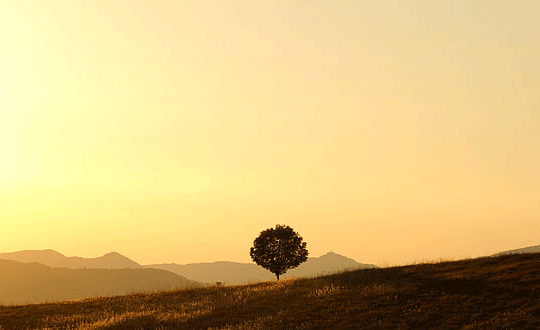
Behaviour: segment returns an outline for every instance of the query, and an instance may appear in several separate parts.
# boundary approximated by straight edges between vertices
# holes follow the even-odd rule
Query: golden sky
[[[313,257],[332,250],[360,261],[384,265],[485,255],[507,249],[540,244],[540,30],[539,1],[397,1],[326,0],[226,1],[14,1],[0,1],[0,251],[52,248],[68,255],[94,257],[115,250],[141,263],[175,262],[180,263],[224,260],[249,262],[249,249],[259,232],[278,223],[290,224],[303,236]]]

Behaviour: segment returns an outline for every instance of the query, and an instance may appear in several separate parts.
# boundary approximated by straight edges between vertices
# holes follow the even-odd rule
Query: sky
[[[96,257],[115,250],[142,264],[227,261],[250,262],[249,249],[260,232],[277,224],[290,224],[304,239],[312,257],[333,251],[361,262],[385,266],[435,260],[451,260],[487,255],[509,249],[540,244],[540,30],[539,1],[486,1],[314,0],[148,1],[136,0],[56,1],[0,1],[0,252],[51,248],[69,256]]]

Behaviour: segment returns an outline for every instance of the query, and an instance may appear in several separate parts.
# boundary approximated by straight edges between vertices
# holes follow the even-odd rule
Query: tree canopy
[[[306,243],[300,235],[293,230],[290,226],[277,224],[274,228],[269,228],[261,232],[259,236],[254,240],[254,244],[250,251],[250,256],[256,264],[270,271],[276,275],[277,279],[288,270],[296,267],[307,260],[308,252],[306,248]]]

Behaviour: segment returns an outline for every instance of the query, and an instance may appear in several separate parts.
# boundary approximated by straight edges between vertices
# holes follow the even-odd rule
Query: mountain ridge
[[[223,261],[183,264],[170,263],[142,265],[117,252],[110,252],[96,258],[68,257],[57,251],[50,249],[44,250],[27,250],[4,253],[0,253],[0,259],[28,263],[38,263],[53,268],[80,269],[148,269],[152,268],[169,271],[193,281],[212,283],[220,282],[232,285],[272,280],[276,277],[270,272],[254,263],[246,263]],[[329,252],[319,257],[311,257],[297,268],[289,270],[282,278],[303,277],[311,277],[319,275],[324,275],[341,271],[376,267],[375,265],[359,263],[352,259],[333,252]]]
[[[225,261],[216,261],[218,262],[181,264],[171,263],[146,265],[145,267],[168,270],[185,277],[189,279],[197,279],[204,282],[211,283],[221,282],[226,284],[233,285],[266,281],[275,279],[275,276],[267,270],[253,263],[244,263]],[[311,257],[304,263],[282,275],[281,278],[308,277],[312,277],[320,275],[325,275],[342,271],[371,268],[377,268],[375,265],[358,263],[353,259],[331,252],[329,252],[319,257]]]
[[[0,259],[29,263],[30,262],[35,262],[54,268],[82,269],[86,268],[93,269],[123,269],[127,268],[136,269],[144,268],[143,266],[117,252],[110,252],[95,258],[85,258],[76,256],[68,257],[57,251],[50,249],[46,249],[44,250],[26,250],[4,253],[0,253]]]
[[[123,269],[79,269],[55,268],[34,262],[26,263],[10,260],[0,259],[0,304],[15,304],[38,303],[67,300],[74,300],[92,297],[120,295],[179,289],[192,287],[205,286],[205,284],[189,280],[177,274],[163,270],[146,268],[134,269],[127,268]]]

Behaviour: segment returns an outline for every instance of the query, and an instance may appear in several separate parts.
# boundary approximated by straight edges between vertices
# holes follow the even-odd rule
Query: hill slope
[[[353,259],[331,252],[329,252],[319,257],[310,258],[298,267],[287,272],[289,277],[309,277],[334,273],[346,270],[351,270],[372,268],[376,268],[375,265],[359,263]]]
[[[174,264],[162,264],[148,265],[147,267],[167,270],[185,277],[189,279],[212,283],[219,281],[231,285],[257,282],[271,280],[275,278],[273,274],[267,270],[253,263],[240,263],[219,261],[212,263],[198,263],[182,265]],[[330,252],[320,257],[310,258],[297,268],[289,270],[282,278],[303,277],[309,277],[333,273],[345,270],[372,268],[377,266],[359,263],[354,260],[337,254]]]
[[[0,259],[29,263],[30,262],[36,262],[51,267],[77,269],[87,268],[94,269],[109,269],[142,268],[142,266],[130,259],[116,252],[112,252],[96,258],[68,257],[58,252],[50,249],[48,250],[29,250],[6,253],[0,253]]]
[[[188,280],[176,274],[162,270],[150,269],[118,269],[114,270],[98,269],[83,269],[75,270],[63,268],[53,268],[37,263],[22,263],[14,261],[0,259],[0,304],[17,304],[64,300],[103,296],[162,290],[167,290],[198,286],[196,282]]]
[[[275,281],[235,287],[190,289],[174,292],[102,298],[70,303],[0,307],[0,326],[4,329],[77,329],[111,330],[130,329],[252,329],[267,330],[290,329],[534,329],[540,328],[540,254],[521,254],[432,264],[424,264],[401,267],[361,270],[309,279]]]
[[[516,249],[505,251],[496,254],[493,256],[498,256],[512,254],[531,253],[540,253],[540,245],[535,245],[537,246],[533,246]]]

